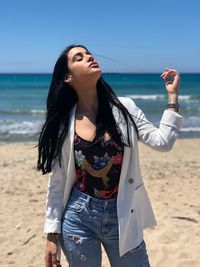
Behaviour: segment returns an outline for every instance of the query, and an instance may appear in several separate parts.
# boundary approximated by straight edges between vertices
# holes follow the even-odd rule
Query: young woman
[[[48,95],[46,119],[40,134],[38,149],[39,153],[37,166],[38,170],[42,170],[43,174],[52,172],[49,179],[46,206],[46,214],[44,230],[47,235],[45,258],[46,267],[60,267],[59,254],[59,246],[61,246],[70,267],[101,267],[101,245],[103,245],[107,254],[112,267],[145,267],[150,266],[143,236],[143,229],[157,224],[143,182],[140,172],[138,150],[138,144],[139,140],[156,150],[167,151],[171,149],[175,140],[178,135],[182,118],[179,114],[178,93],[180,79],[176,70],[167,69],[162,75],[169,98],[169,102],[163,114],[159,128],[157,128],[147,120],[144,114],[130,98],[116,96],[109,85],[101,78],[101,69],[87,48],[81,45],[73,45],[65,49],[56,62]]]

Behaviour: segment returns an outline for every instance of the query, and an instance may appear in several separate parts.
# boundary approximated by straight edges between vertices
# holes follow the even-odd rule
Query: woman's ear
[[[68,83],[72,81],[72,76],[70,75],[66,75],[64,81],[66,83]]]

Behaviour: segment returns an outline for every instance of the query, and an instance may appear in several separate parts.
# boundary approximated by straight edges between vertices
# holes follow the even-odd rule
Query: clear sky
[[[181,72],[200,72],[200,0],[102,0],[36,0],[32,1],[24,0],[0,0],[0,72],[52,72],[56,60],[59,55],[66,46],[73,43],[80,43],[86,45],[94,55],[104,71],[113,72],[162,72],[166,66],[171,68],[175,68]]]

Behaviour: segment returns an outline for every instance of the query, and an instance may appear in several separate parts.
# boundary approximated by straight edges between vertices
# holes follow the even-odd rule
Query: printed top
[[[107,140],[103,140],[94,145],[87,146],[92,142],[81,138],[75,131],[74,146],[75,163],[76,175],[78,180],[75,186],[77,189],[93,197],[104,199],[109,199],[117,197],[119,181],[124,151],[124,147],[117,144],[111,139]]]

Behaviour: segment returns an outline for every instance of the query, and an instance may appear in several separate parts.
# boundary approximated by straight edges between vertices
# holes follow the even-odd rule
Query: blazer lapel
[[[123,139],[123,141],[126,141],[127,140],[127,136],[126,123],[124,119],[123,121],[123,118],[120,113],[120,112],[116,106],[113,106],[112,109],[113,115],[115,119],[116,123],[119,127],[121,131]]]
[[[63,201],[63,210],[67,202],[72,188],[76,181],[75,165],[74,154],[73,144],[74,142],[74,133],[75,119],[75,115],[77,103],[75,105],[72,109],[70,115],[69,124],[69,128],[68,132],[67,137],[63,145],[62,155],[63,155],[64,166],[66,175],[66,181],[64,194]]]
[[[123,186],[125,179],[127,175],[128,167],[129,163],[130,155],[131,150],[130,147],[124,146],[124,152],[122,165],[120,177],[119,186],[118,196],[120,195],[121,189],[120,191],[120,186]],[[127,140],[127,128],[125,120],[123,120],[123,118],[120,113],[116,106],[113,106],[113,113],[116,123],[119,127],[123,136],[123,141],[126,142]],[[131,134],[130,137],[131,139]],[[130,134],[130,131],[129,132]],[[119,200],[119,197],[118,198]]]

